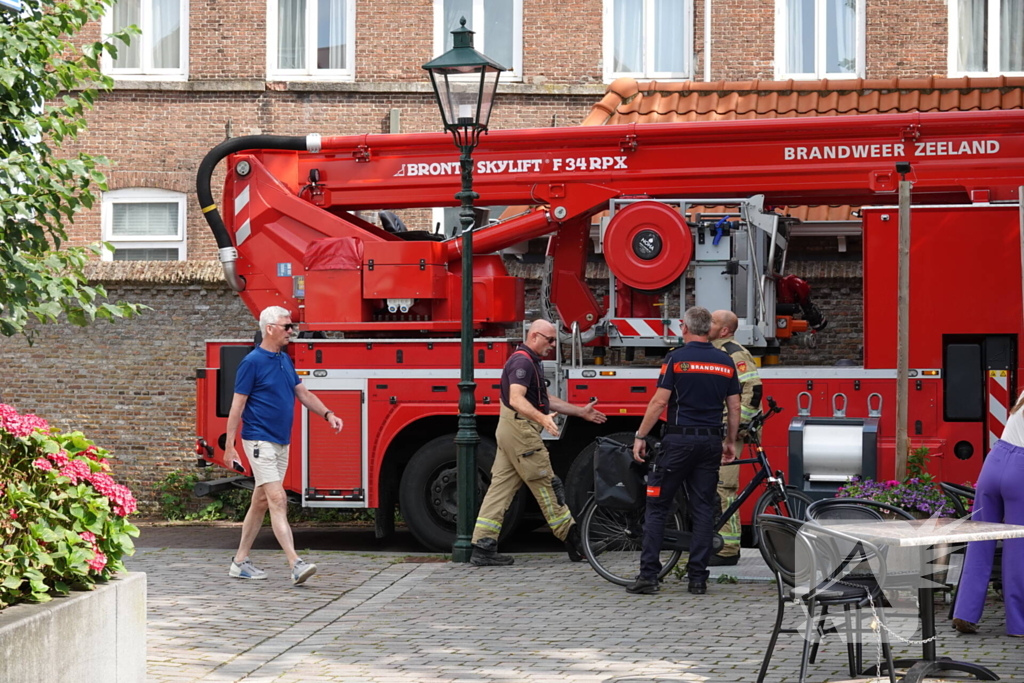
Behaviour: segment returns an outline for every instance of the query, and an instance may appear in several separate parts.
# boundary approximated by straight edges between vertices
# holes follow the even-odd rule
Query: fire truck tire
[[[455,434],[447,434],[429,441],[417,450],[404,470],[399,487],[399,503],[403,519],[417,541],[433,552],[450,552],[456,536],[457,488]],[[490,473],[496,453],[496,443],[491,439],[483,437],[477,449],[477,502],[482,501],[490,481]],[[509,536],[520,523],[524,509],[523,488],[514,498],[505,516],[499,541]]]
[[[566,475],[566,495],[567,503],[575,519],[580,520],[587,502],[593,494],[594,488],[594,455],[597,448],[596,439],[586,446],[575,458]],[[634,432],[618,432],[606,435],[607,437],[628,445],[633,444]]]

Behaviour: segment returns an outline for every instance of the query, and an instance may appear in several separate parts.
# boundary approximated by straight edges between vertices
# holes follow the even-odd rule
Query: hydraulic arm
[[[911,162],[915,204],[1014,200],[1024,182],[1024,111],[915,114],[491,131],[474,153],[475,188],[481,205],[522,205],[542,207],[497,224],[476,229],[474,291],[477,328],[494,332],[523,317],[522,280],[508,276],[500,258],[489,253],[538,236],[556,232],[552,289],[562,321],[588,330],[604,312],[583,281],[590,219],[617,198],[740,197],[762,194],[768,206],[815,204],[874,204],[895,202],[898,179],[895,163]],[[205,158],[198,176],[199,200],[220,248],[227,278],[254,312],[270,304],[284,305],[313,329],[454,332],[459,328],[461,239],[407,239],[424,233],[390,233],[358,217],[357,211],[452,206],[459,187],[457,152],[446,134],[431,134],[236,138],[223,143]],[[229,155],[223,208],[213,208],[210,180],[214,166]],[[663,231],[686,228],[671,222]]]

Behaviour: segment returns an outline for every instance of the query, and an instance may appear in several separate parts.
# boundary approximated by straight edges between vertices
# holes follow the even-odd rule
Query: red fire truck
[[[814,496],[830,495],[852,475],[891,478],[895,470],[898,161],[911,163],[912,201],[909,430],[912,447],[928,447],[931,471],[941,480],[973,481],[1017,391],[1022,328],[1020,186],[1024,185],[1024,111],[992,111],[491,131],[473,154],[478,205],[531,206],[518,215],[474,228],[474,355],[479,432],[479,486],[485,486],[493,456],[500,372],[525,318],[524,281],[509,274],[499,250],[549,235],[542,307],[560,326],[563,342],[544,366],[551,391],[577,405],[595,398],[610,420],[601,427],[569,418],[549,447],[577,511],[587,495],[595,436],[636,431],[653,390],[660,356],[679,342],[681,312],[689,302],[739,314],[738,340],[763,359],[763,384],[791,419],[770,421],[762,438],[772,461],[788,473],[789,483]],[[361,218],[359,212],[454,206],[460,180],[456,151],[447,134],[282,137],[258,136],[230,139],[206,155],[198,174],[199,197],[218,244],[226,279],[255,315],[270,304],[286,307],[304,331],[289,349],[303,382],[346,422],[340,437],[298,405],[286,489],[302,506],[375,509],[379,536],[392,532],[396,506],[417,540],[435,551],[452,547],[456,506],[455,446],[460,352],[461,238],[397,229],[386,213],[380,227]],[[839,204],[863,207],[863,365],[796,368],[774,364],[787,345],[824,325],[804,282],[785,273],[793,222],[772,206]],[[223,465],[225,425],[237,366],[252,340],[212,340],[197,376],[197,449],[200,464]],[[606,295],[597,296],[584,277],[589,252],[602,253],[609,272]],[[209,183],[215,166],[227,157],[223,202],[215,208]],[[508,532],[530,511],[519,498],[505,520]],[[237,477],[202,484],[203,492],[250,481]],[[816,333],[828,345],[828,328]]]

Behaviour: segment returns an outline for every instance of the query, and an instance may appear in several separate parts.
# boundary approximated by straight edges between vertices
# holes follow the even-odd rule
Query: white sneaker
[[[316,573],[317,569],[315,564],[308,563],[301,559],[297,560],[292,569],[292,581],[294,585],[302,584]]]
[[[232,562],[229,571],[229,577],[253,580],[264,580],[267,576],[266,572],[257,568],[252,563],[248,558],[241,563]]]

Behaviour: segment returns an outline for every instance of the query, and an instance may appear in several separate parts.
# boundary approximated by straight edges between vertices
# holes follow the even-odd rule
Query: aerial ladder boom
[[[590,221],[614,200],[644,198],[661,202],[678,198],[728,199],[763,195],[765,206],[894,203],[898,184],[896,162],[910,161],[915,204],[1018,200],[1016,189],[1024,183],[1024,111],[992,111],[630,125],[491,131],[474,152],[474,185],[479,205],[519,205],[539,207],[505,221],[475,229],[475,324],[482,332],[496,332],[523,317],[522,281],[509,276],[495,251],[553,232],[554,273],[564,300],[557,303],[563,324],[587,331],[607,314],[583,280]],[[453,206],[460,186],[458,155],[446,133],[428,134],[234,138],[212,150],[199,169],[198,189],[204,212],[218,242],[227,279],[254,313],[271,304],[283,305],[313,329],[452,333],[460,327],[461,238],[416,240],[419,231],[392,234],[358,217],[357,211]],[[213,167],[229,156],[223,207],[214,207],[210,185]],[[680,243],[687,222],[682,218],[648,226],[664,242]]]

